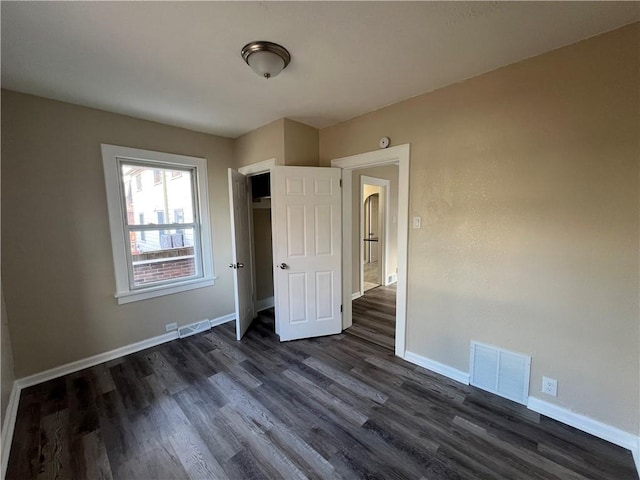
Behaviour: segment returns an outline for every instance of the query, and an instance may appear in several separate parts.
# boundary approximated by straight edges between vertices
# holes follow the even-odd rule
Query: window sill
[[[148,299],[182,292],[212,286],[214,285],[216,276],[207,278],[201,278],[193,280],[147,288],[142,290],[135,290],[115,293],[115,297],[119,304],[124,304]]]

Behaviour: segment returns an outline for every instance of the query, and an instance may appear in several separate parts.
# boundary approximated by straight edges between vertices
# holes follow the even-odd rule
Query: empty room
[[[640,464],[640,2],[57,2],[1,1],[0,223],[1,271],[1,479],[476,479],[639,479]]]

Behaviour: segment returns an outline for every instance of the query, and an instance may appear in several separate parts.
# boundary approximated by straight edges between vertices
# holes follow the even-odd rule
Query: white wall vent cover
[[[531,361],[531,357],[472,341],[471,345],[470,368],[470,384],[482,389],[522,404],[527,404]]]
[[[196,322],[192,324],[184,326],[179,328],[178,332],[179,334],[179,338],[183,338],[202,332],[206,331],[211,329],[210,320],[201,320],[203,321]]]

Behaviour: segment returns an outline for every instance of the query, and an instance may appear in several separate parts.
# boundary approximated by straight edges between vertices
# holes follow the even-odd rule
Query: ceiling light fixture
[[[266,41],[257,41],[249,43],[242,48],[241,54],[246,63],[259,75],[267,79],[276,76],[290,63],[291,57],[288,51],[283,47],[277,44]]]

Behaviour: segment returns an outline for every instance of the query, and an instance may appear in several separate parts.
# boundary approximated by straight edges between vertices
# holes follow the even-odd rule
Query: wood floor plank
[[[135,455],[128,459],[117,467],[114,472],[114,480],[130,480],[134,479],[157,480],[189,480],[189,476],[180,463],[178,459],[177,455],[170,445],[166,444],[163,446]]]
[[[389,398],[384,394],[371,387],[365,383],[353,377],[343,373],[336,369],[312,357],[310,357],[304,361],[305,364],[325,375],[337,383],[359,395],[373,400],[382,404]]]
[[[362,426],[367,421],[368,417],[364,414],[352,408],[351,406],[317,386],[304,377],[291,370],[286,370],[283,375],[295,383],[302,389],[317,400],[323,403],[332,411],[346,420],[353,423],[358,426]]]
[[[240,451],[230,459],[224,463],[224,468],[228,473],[230,478],[239,479],[266,480],[269,479],[268,473],[261,470],[251,452],[247,448]]]
[[[82,437],[84,473],[83,475],[78,475],[78,478],[83,478],[99,480],[113,480],[111,468],[105,446],[100,434],[100,430],[96,430],[87,434]]]
[[[69,436],[69,412],[67,408],[50,414],[42,418],[41,423],[41,442],[40,465],[38,476],[38,480],[43,479],[59,480],[71,477],[71,468],[70,453],[68,448],[66,448]]]
[[[9,475],[16,479],[36,479],[39,468],[40,452],[40,434],[41,406],[39,399],[40,395],[36,393],[31,389],[25,389],[22,393],[18,407],[17,418],[14,434],[8,465],[6,478],[10,478]]]
[[[376,287],[354,302],[353,327],[338,335],[281,343],[275,333],[273,311],[265,311],[252,325],[241,342],[235,340],[234,324],[223,324],[206,333],[164,344],[23,390],[6,478],[10,480],[41,479],[253,479],[298,478],[331,479],[345,478],[454,480],[521,479],[525,480],[584,479],[625,480],[638,478],[630,452],[540,415],[523,406],[438,375],[394,356],[395,288]]]
[[[231,427],[242,436],[253,455],[257,459],[264,470],[269,471],[271,478],[285,478],[294,480],[307,478],[304,474],[286,455],[277,445],[270,441],[261,428],[249,418],[237,410],[233,404],[222,408],[220,413],[227,418]]]
[[[309,478],[332,478],[339,479],[340,477],[331,463],[301,438],[289,429],[280,425],[276,425],[265,433],[271,442],[287,453],[292,460],[305,474]]]
[[[194,397],[189,394],[189,390],[184,390],[173,396],[176,402],[204,442],[208,447],[218,462],[222,464],[238,453],[242,448],[242,444],[230,430],[225,425],[218,414],[218,407],[210,403],[205,403]]]
[[[222,480],[228,478],[224,469],[214,457],[198,433],[195,429],[185,426],[168,437],[170,443],[177,455],[177,457],[191,480],[195,480],[218,479]]]

